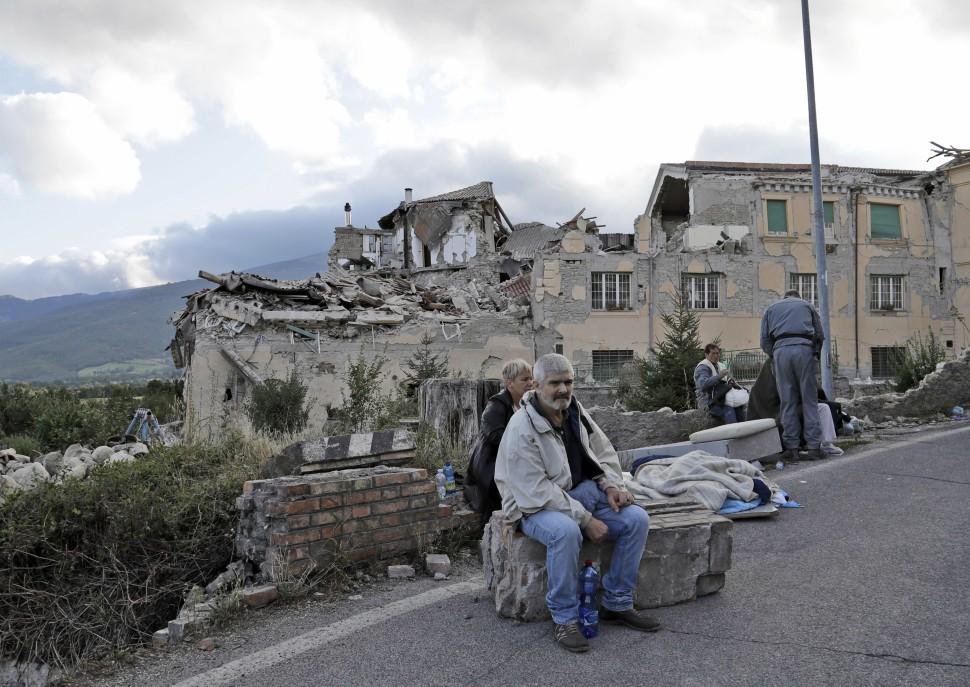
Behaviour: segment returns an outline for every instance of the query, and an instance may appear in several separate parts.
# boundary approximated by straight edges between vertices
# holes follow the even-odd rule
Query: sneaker
[[[821,445],[821,450],[825,455],[832,456],[839,456],[843,455],[844,451],[840,448],[833,444],[829,443]]]
[[[784,450],[766,457],[765,459],[772,465],[778,461],[786,464],[791,463],[797,463],[799,459],[799,453],[798,449],[784,449]]]
[[[632,608],[624,611],[615,611],[601,607],[599,614],[599,619],[605,623],[618,623],[634,629],[646,632],[654,632],[660,629],[661,625],[659,621]]]
[[[798,452],[798,460],[803,461],[815,461],[820,460],[826,457],[819,449],[809,449]]]
[[[579,653],[585,652],[589,650],[590,646],[588,639],[581,633],[577,621],[564,624],[554,624],[554,634],[556,642],[561,646],[570,652]]]

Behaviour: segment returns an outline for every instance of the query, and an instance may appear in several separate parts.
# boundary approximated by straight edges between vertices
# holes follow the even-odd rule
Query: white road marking
[[[204,687],[227,684],[243,675],[250,675],[283,662],[311,650],[319,648],[363,629],[435,603],[470,592],[483,590],[483,578],[478,576],[469,580],[433,589],[415,596],[399,600],[328,625],[316,628],[308,632],[263,649],[177,683],[174,687]]]

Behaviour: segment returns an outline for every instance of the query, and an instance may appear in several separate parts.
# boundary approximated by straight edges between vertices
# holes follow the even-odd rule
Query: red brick
[[[403,527],[398,527],[378,530],[372,533],[373,542],[379,544],[403,539],[412,534],[412,526],[405,526]]]
[[[366,532],[361,533],[356,533],[348,537],[342,538],[340,543],[343,549],[347,550],[360,548],[373,545],[376,543],[373,538],[374,533]]]
[[[330,496],[328,497],[321,497],[319,500],[319,510],[333,509],[341,507],[343,504],[343,497],[338,497]]]
[[[310,544],[309,548],[311,556],[314,560],[328,559],[333,557],[336,552],[340,549],[340,543],[334,539],[324,539]]]
[[[298,483],[294,484],[281,484],[276,486],[276,495],[282,498],[287,497],[301,496],[309,494],[309,485],[305,483]]]
[[[351,510],[351,517],[355,519],[360,518],[366,517],[371,514],[372,506],[368,505],[354,505]]]
[[[409,501],[406,499],[400,499],[398,500],[388,501],[376,503],[371,506],[371,511],[375,514],[386,514],[398,512],[409,509]],[[424,498],[422,497],[414,497],[417,498]]]
[[[310,514],[309,517],[311,526],[329,525],[338,522],[347,517],[347,509],[334,509]]]
[[[424,469],[414,469],[410,474],[410,482],[416,482],[423,481],[428,479],[428,472]]]
[[[288,516],[286,519],[286,527],[291,530],[306,528],[311,525],[311,515],[297,515],[295,516]]]
[[[453,510],[452,506],[449,504],[439,504],[437,507],[437,517],[442,518],[451,517]]]
[[[395,526],[414,522],[417,520],[421,519],[421,513],[418,511],[402,511],[397,513],[384,515],[380,516],[380,524],[382,527]]]
[[[302,530],[298,532],[292,532],[283,536],[283,541],[279,543],[289,546],[295,546],[310,543],[318,540],[322,538],[322,528],[314,528],[312,529]]]
[[[374,486],[378,487],[408,483],[410,479],[408,473],[400,472],[394,472],[392,473],[386,473],[375,475],[373,479]]]
[[[315,496],[333,494],[339,494],[349,489],[349,481],[329,481],[327,482],[317,482],[310,485],[310,494]]]
[[[281,512],[290,515],[308,513],[320,510],[320,498],[308,498],[289,502],[282,504]]]
[[[410,498],[410,508],[415,509],[431,506],[437,504],[437,495],[429,494],[427,495],[415,496]]]
[[[364,503],[370,503],[381,500],[382,496],[382,489],[368,489],[366,490],[352,492],[346,495],[345,499],[345,503],[349,505]]]
[[[308,546],[294,546],[286,549],[286,557],[288,561],[294,561],[309,558],[310,555]]]
[[[380,554],[381,558],[390,557],[404,552],[416,550],[416,542],[412,536],[408,538],[385,543],[380,545]]]
[[[397,498],[402,495],[402,489],[407,487],[394,486],[389,487],[385,487],[380,490],[381,498],[383,500],[389,500]]]
[[[352,480],[350,490],[359,490],[368,489],[374,486],[372,477],[360,477]]]
[[[381,527],[381,518],[374,516],[376,517],[371,517],[353,520],[349,520],[344,523],[344,532],[359,532],[370,531]]]
[[[344,553],[351,562],[359,562],[372,559],[376,559],[379,555],[380,550],[378,546],[369,546],[350,550]]]
[[[414,483],[401,487],[401,496],[411,496],[434,493],[436,491],[436,487],[430,480],[425,482]]]

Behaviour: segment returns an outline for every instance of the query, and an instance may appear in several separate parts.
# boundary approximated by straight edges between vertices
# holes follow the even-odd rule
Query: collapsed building
[[[214,287],[188,296],[185,308],[171,319],[177,331],[170,347],[176,366],[185,370],[186,432],[193,437],[212,437],[228,425],[248,427],[243,410],[253,386],[267,379],[285,379],[295,371],[307,386],[311,402],[310,427],[320,427],[332,408],[342,406],[346,389],[343,379],[348,363],[362,353],[367,359],[386,358],[384,392],[393,392],[406,378],[405,365],[423,339],[446,361],[451,372],[473,378],[496,378],[506,360],[516,357],[532,359],[545,352],[562,349],[563,338],[555,323],[581,320],[581,309],[572,304],[589,302],[591,295],[576,290],[560,305],[561,287],[555,276],[560,255],[566,250],[574,263],[583,264],[590,250],[612,264],[620,259],[605,252],[632,251],[632,236],[620,240],[599,235],[594,218],[585,218],[582,211],[556,228],[537,223],[512,224],[495,198],[489,181],[449,193],[413,201],[409,193],[400,205],[379,220],[379,229],[353,227],[350,207],[346,207],[345,226],[336,228],[327,271],[304,280],[280,281],[246,273],[213,274],[200,272]],[[542,276],[534,281],[534,264],[541,264]]]
[[[891,377],[896,353],[913,333],[932,331],[943,343],[951,358],[970,344],[970,332],[963,320],[970,303],[970,161],[954,159],[932,172],[822,165],[824,228],[834,366],[845,378]],[[646,210],[636,221],[638,243],[652,258],[651,286],[658,296],[652,299],[648,327],[655,338],[657,312],[679,287],[691,308],[699,314],[704,341],[719,337],[724,350],[758,352],[760,318],[765,308],[792,288],[817,306],[818,294],[814,241],[812,235],[811,167],[807,165],[691,161],[661,165]]]

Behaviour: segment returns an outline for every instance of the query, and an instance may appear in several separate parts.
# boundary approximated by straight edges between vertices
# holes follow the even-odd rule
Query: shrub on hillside
[[[937,338],[931,329],[925,338],[918,332],[909,338],[899,354],[895,355],[893,362],[895,391],[904,392],[919,385],[924,376],[934,371],[937,364],[945,360],[946,350],[942,342]]]
[[[220,446],[185,445],[158,449],[142,460],[98,466],[85,480],[66,480],[63,485],[45,484],[29,493],[14,494],[0,508],[0,659],[45,662],[65,669],[143,639],[176,615],[183,595],[194,584],[204,585],[225,567],[232,557],[235,519],[234,502],[245,480],[255,477],[263,453],[256,445],[235,438]]]
[[[10,384],[3,382],[0,385],[0,433],[9,435],[22,434],[31,430],[36,415],[37,393],[27,385],[17,384]]]
[[[18,454],[34,457],[42,452],[40,444],[34,437],[24,434],[16,434],[0,437],[0,446],[15,449]]]

